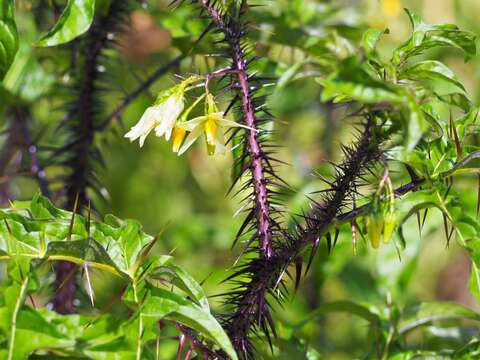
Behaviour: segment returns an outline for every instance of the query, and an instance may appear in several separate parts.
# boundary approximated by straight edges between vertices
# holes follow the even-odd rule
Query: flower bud
[[[395,212],[388,212],[384,218],[383,239],[384,243],[388,243],[390,240],[395,230],[398,221],[397,216]]]
[[[371,215],[367,217],[366,222],[367,231],[368,237],[371,243],[372,247],[376,249],[379,248],[381,242],[381,238],[383,226],[383,219],[380,217],[376,215]]]

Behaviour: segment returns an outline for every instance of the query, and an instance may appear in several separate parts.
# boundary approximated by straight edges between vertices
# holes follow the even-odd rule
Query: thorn
[[[356,224],[353,220],[351,223],[352,238],[353,252],[354,256],[358,255],[357,254],[357,241],[356,228]]]
[[[79,198],[79,193],[77,192],[75,199],[73,208],[72,213],[72,215],[68,231],[67,240],[71,240],[71,238],[73,230],[75,216],[77,209]]]
[[[4,220],[7,230],[10,236],[11,234],[12,236],[12,232],[10,227],[5,217]]]
[[[478,218],[480,207],[480,174],[478,174],[478,183],[477,200],[477,216]]]
[[[327,250],[329,256],[331,254],[332,246],[332,241],[331,236],[329,232],[326,233]]]
[[[63,280],[61,284],[58,286],[57,291],[57,292],[65,286],[65,285],[72,276],[76,273],[77,268],[75,265],[75,268],[74,266]]]
[[[35,309],[37,308],[33,297],[30,293],[28,296],[28,297],[34,309]]]
[[[450,240],[449,236],[448,221],[446,216],[443,212],[443,221],[445,234],[447,241],[446,247],[448,248],[449,246],[449,240]]]
[[[319,247],[320,241],[320,237],[317,237],[313,243],[311,252],[310,253],[309,261],[308,261],[304,276],[307,274],[310,268],[313,261],[313,259]]]
[[[87,235],[89,239],[90,237],[90,233],[91,215],[91,202],[89,198],[88,202],[88,206],[87,221],[86,225],[87,229]]]
[[[181,360],[181,357],[182,353],[185,343],[185,335],[183,334],[182,333],[179,337],[178,347],[177,354],[177,360]]]
[[[185,355],[185,359],[184,357],[185,360],[189,360],[192,353],[192,347],[190,346]]]
[[[457,161],[461,160],[463,153],[462,155],[462,150],[460,142],[458,136],[455,124],[454,125],[454,121],[452,117],[452,112],[450,112],[450,124],[452,131],[456,148],[457,160]]]
[[[428,208],[426,208],[424,212],[422,223],[422,230],[425,224],[426,219],[428,212]]]
[[[94,304],[94,295],[89,273],[88,266],[89,265],[85,264],[83,265],[85,276],[86,276],[87,286],[87,292],[89,296],[92,306],[92,307],[96,306]]]
[[[341,230],[337,228],[335,232],[334,240],[333,243],[333,247],[335,247],[337,242],[340,231]]]
[[[300,283],[302,270],[303,262],[301,257],[296,257],[295,262],[296,275],[295,278],[295,292],[296,292]]]
[[[422,236],[422,229],[420,213],[419,209],[416,213],[417,222],[419,234],[420,240]]]

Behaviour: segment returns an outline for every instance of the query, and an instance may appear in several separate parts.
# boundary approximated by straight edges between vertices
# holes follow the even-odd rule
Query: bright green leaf
[[[95,2],[94,0],[68,0],[68,2],[60,17],[54,27],[35,44],[43,47],[54,46],[66,43],[85,33],[89,28],[94,18]]]

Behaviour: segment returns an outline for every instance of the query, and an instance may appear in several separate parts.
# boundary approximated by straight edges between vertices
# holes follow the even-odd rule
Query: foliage
[[[348,358],[408,359],[414,357],[476,358],[480,315],[475,308],[431,297],[412,297],[410,287],[417,285],[422,244],[443,230],[446,248],[454,248],[454,240],[471,261],[470,292],[480,302],[480,226],[476,217],[480,202],[478,112],[469,82],[459,76],[449,55],[476,62],[476,34],[449,23],[429,24],[413,11],[405,10],[411,29],[402,40],[383,26],[369,27],[360,20],[363,7],[335,1],[281,0],[258,7],[247,1],[176,1],[147,6],[135,1],[65,1],[61,7],[56,2],[3,0],[0,10],[0,73],[5,137],[2,156],[1,200],[28,199],[9,203],[0,213],[0,255],[6,270],[0,306],[0,354],[7,359],[39,358],[156,359],[162,356],[217,358],[336,358],[331,345],[345,340]],[[219,250],[212,240],[222,230],[237,254],[233,263],[222,254],[209,265],[222,284],[214,283],[217,302],[214,313],[201,285],[184,268],[174,264],[171,255],[161,255],[178,246],[184,249],[177,258],[192,258],[194,269]],[[313,125],[325,127],[291,166],[284,164],[288,152],[277,148],[292,135],[278,119],[295,119],[307,112]],[[145,234],[137,221],[102,215],[107,211],[139,214],[142,221],[159,231],[168,211],[156,212],[156,203],[178,206],[184,225],[174,226],[155,238]],[[140,60],[128,58],[142,29],[149,28],[154,38],[161,37],[155,19],[170,33],[164,52]],[[331,314],[341,312],[358,317],[344,334],[361,324],[362,329],[350,340],[329,339]],[[229,157],[233,158],[227,186],[234,199],[221,200],[225,189],[213,189],[208,197],[191,184],[206,188],[226,177]],[[351,292],[329,299],[319,290],[335,278]],[[382,0],[377,5],[386,17],[400,16],[400,1]],[[31,185],[16,185],[20,177],[33,179],[43,195],[32,195]],[[304,157],[311,160],[312,180],[299,170]],[[292,287],[304,309],[300,312],[289,303]],[[242,220],[231,220],[230,202],[237,207]],[[196,147],[204,137],[209,160]],[[217,175],[208,177],[209,165],[218,161]],[[156,84],[166,74],[178,75],[173,85],[164,79]],[[309,128],[299,125],[302,141],[309,136]],[[184,210],[192,200],[199,203],[189,215]],[[129,146],[123,137],[139,141],[140,148]],[[343,132],[342,146],[331,138]],[[133,29],[138,16],[144,23]],[[137,75],[146,67],[151,75]],[[171,339],[177,350],[167,348]],[[131,200],[140,191],[144,197]],[[163,175],[160,185],[154,176]]]
[[[170,256],[150,256],[149,252],[156,240],[142,232],[139,224],[135,221],[108,217],[108,223],[99,223],[54,207],[45,197],[37,196],[29,203],[14,203],[10,209],[2,211],[1,248],[2,259],[8,260],[11,283],[5,290],[1,311],[3,328],[3,356],[9,359],[24,358],[33,351],[40,353],[54,351],[76,357],[108,358],[117,356],[120,350],[123,357],[153,358],[155,353],[155,339],[159,322],[163,319],[186,324],[193,329],[198,330],[210,340],[219,345],[231,358],[237,358],[228,337],[210,312],[208,301],[199,284],[181,268],[173,264]],[[110,272],[124,280],[124,287],[117,295],[129,310],[129,316],[124,319],[113,319],[109,313],[100,313],[96,316],[60,316],[45,309],[38,309],[22,304],[38,286],[38,272],[45,263],[57,260],[67,260],[81,266],[86,276],[88,294],[94,306],[94,294],[88,273],[94,269]],[[102,331],[92,338],[95,328],[106,326],[112,330],[100,336]],[[68,334],[63,333],[65,328],[71,328]]]

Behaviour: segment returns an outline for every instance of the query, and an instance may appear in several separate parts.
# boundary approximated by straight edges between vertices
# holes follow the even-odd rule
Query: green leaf
[[[279,89],[283,88],[294,79],[295,76],[298,72],[308,61],[304,60],[297,62],[291,66],[285,71],[283,73],[279,78],[277,82],[277,88]]]
[[[441,101],[447,104],[455,106],[461,109],[466,113],[467,113],[471,110],[472,104],[470,100],[468,98],[464,93],[456,92],[455,93],[451,93],[443,95],[441,95],[434,93],[435,96]]]
[[[152,317],[158,320],[162,318],[178,321],[198,331],[203,335],[209,338],[215,342],[225,351],[230,358],[237,359],[237,356],[228,336],[213,316],[207,311],[194,303],[184,299],[178,295],[166,290],[160,289],[152,289],[150,295],[146,299],[141,309],[141,315],[144,317]]]
[[[480,151],[476,151],[469,154],[465,157],[453,165],[450,170],[442,173],[441,176],[443,178],[460,174],[461,173],[470,173],[474,172],[476,173],[480,172]]]
[[[17,30],[14,19],[14,0],[4,0],[0,5],[0,80],[2,80],[6,74],[14,60],[16,54],[19,46]]]
[[[49,322],[37,311],[27,306],[23,306],[20,310],[16,319],[14,347],[11,350],[11,359],[26,359],[29,354],[34,351],[43,349],[45,350],[59,348],[64,349],[74,345],[74,340],[67,338],[62,332]],[[0,325],[3,330],[10,332],[12,329],[5,329],[11,325],[8,319],[8,312],[6,308],[0,308]]]
[[[10,92],[11,94],[24,101],[33,102],[49,91],[54,81],[54,76],[51,74],[46,72],[36,59],[30,45],[22,41],[17,55],[5,77],[3,82],[4,88]]]
[[[195,279],[182,268],[172,264],[167,265],[169,266],[162,266],[157,268],[153,271],[155,275],[160,275],[163,273],[167,273],[173,277],[172,282],[176,286],[184,291],[206,311],[210,311],[208,300],[202,288]]]
[[[110,259],[109,255],[101,245],[92,239],[84,239],[80,240],[76,240],[51,242],[48,245],[48,249],[45,256],[50,260],[66,260],[81,265],[85,264],[97,268],[110,272],[116,275],[121,275],[121,273],[114,262]]]
[[[429,325],[437,321],[459,319],[466,319],[480,321],[480,314],[468,308],[458,304],[443,302],[426,302],[419,304],[405,310],[406,315],[404,315],[399,325],[399,334],[405,334],[419,327]]]
[[[406,68],[399,73],[398,76],[399,79],[425,79],[429,80],[436,79],[444,80],[460,88],[465,91],[465,89],[454,72],[445,65],[438,61],[429,60],[425,61],[418,62]]]
[[[66,43],[85,33],[89,28],[94,18],[95,2],[94,0],[68,0],[68,2],[60,17],[54,27],[35,44],[42,47],[54,46]]]
[[[362,44],[365,51],[368,56],[372,55],[376,50],[376,47],[378,42],[383,34],[388,34],[389,30],[388,29],[384,30],[380,30],[372,28],[365,31],[362,37]]]
[[[352,314],[362,318],[366,320],[370,323],[375,326],[379,326],[381,321],[380,317],[374,312],[366,306],[356,302],[345,300],[347,301],[338,301],[329,303],[325,303],[321,305],[316,309],[312,312],[309,315],[306,319],[296,325],[295,327],[300,328],[309,322],[322,315],[333,312],[344,312]]]
[[[403,63],[409,58],[413,56],[418,55],[429,49],[436,47],[445,47],[445,46],[458,48],[462,50],[467,54],[472,56],[476,54],[476,45],[475,43],[476,37],[473,33],[459,30],[457,26],[452,24],[432,25],[425,24],[418,15],[412,13],[405,9],[412,25],[413,31],[409,40],[408,40],[393,52],[392,62],[396,65]]]
[[[472,263],[471,273],[468,285],[469,289],[471,293],[477,301],[478,302],[480,302],[480,270],[474,260]]]
[[[365,104],[372,104],[384,102],[390,102],[396,104],[405,103],[405,97],[399,93],[398,88],[390,85],[372,77],[358,61],[355,57],[351,57],[341,63],[337,72],[324,79],[319,79],[318,82],[323,86],[322,99],[324,101],[334,99],[335,102],[355,100]]]

